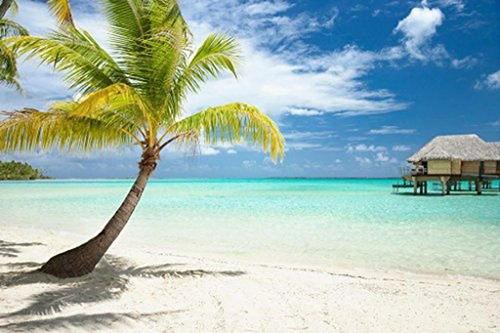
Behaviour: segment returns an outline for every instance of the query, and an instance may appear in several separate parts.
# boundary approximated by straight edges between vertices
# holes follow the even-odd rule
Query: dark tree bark
[[[52,258],[40,268],[40,271],[62,278],[75,277],[81,276],[92,272],[95,267],[126,225],[141,197],[147,183],[156,166],[157,155],[147,150],[143,155],[139,167],[139,173],[137,178],[131,189],[122,204],[99,234],[85,243],[77,247],[57,255]]]
[[[5,15],[8,9],[9,9],[13,2],[13,0],[3,0],[0,4],[0,19],[2,19]]]

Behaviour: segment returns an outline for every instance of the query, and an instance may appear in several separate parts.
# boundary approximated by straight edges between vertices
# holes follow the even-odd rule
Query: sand
[[[466,277],[435,276],[406,273],[332,269],[324,270],[238,262],[226,259],[204,258],[176,253],[174,248],[161,249],[117,242],[92,274],[79,278],[61,280],[32,271],[52,255],[82,241],[80,236],[69,233],[1,226],[0,235],[0,332],[299,332],[500,332],[500,282]]]

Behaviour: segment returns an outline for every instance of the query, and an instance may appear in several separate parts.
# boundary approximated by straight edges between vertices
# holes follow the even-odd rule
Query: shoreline
[[[245,262],[196,256],[141,245],[137,246],[122,242],[112,246],[109,253],[92,274],[79,278],[59,280],[41,273],[27,274],[54,254],[78,243],[80,237],[66,231],[27,230],[23,228],[5,227],[2,231],[0,252],[0,331],[14,331],[87,332],[93,330],[124,332],[144,331],[159,332],[227,331],[292,332],[299,330],[314,332],[361,331],[402,331],[467,332],[471,331],[494,332],[500,322],[500,281],[479,278],[440,276],[407,273],[333,269],[328,271],[309,268]]]
[[[426,271],[420,271],[398,268],[373,268],[344,264],[327,264],[329,265],[294,263],[283,260],[274,260],[264,259],[260,256],[249,256],[237,258],[233,255],[220,253],[202,253],[189,249],[175,250],[175,244],[167,243],[167,249],[162,249],[156,245],[143,243],[131,244],[119,236],[116,242],[111,246],[110,251],[118,253],[126,247],[126,252],[133,250],[155,255],[183,258],[198,261],[207,261],[217,264],[244,266],[316,273],[337,276],[344,276],[361,277],[366,279],[379,278],[398,280],[405,280],[450,281],[469,281],[474,282],[500,284],[500,277]],[[74,247],[90,239],[93,235],[80,235],[76,232],[65,230],[43,229],[19,226],[8,226],[2,225],[3,231],[10,229],[10,235],[20,234],[32,239],[37,239],[37,242],[43,242],[43,237],[39,237],[39,233],[55,237],[55,233],[65,240],[60,244],[59,250],[55,251],[46,258],[48,260],[51,256]],[[18,242],[23,242],[21,237]]]

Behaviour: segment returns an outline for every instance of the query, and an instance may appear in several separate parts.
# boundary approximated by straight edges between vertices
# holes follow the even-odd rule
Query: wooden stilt
[[[420,191],[419,189],[419,192],[421,196],[423,193],[423,186],[424,182],[419,182]]]
[[[444,196],[446,193],[446,182],[445,177],[441,177],[441,181],[442,193]]]
[[[413,194],[416,195],[417,193],[418,181],[417,183],[416,177],[412,177],[413,185]]]
[[[477,195],[481,195],[482,186],[482,182],[478,179],[476,179],[475,184],[476,182],[476,187]]]
[[[428,192],[428,183],[426,180],[424,183],[424,193],[427,194]]]

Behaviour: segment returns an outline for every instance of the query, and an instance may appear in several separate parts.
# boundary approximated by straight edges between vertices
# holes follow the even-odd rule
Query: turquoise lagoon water
[[[438,195],[418,196],[391,193],[392,179],[345,179],[323,180],[281,179],[256,179],[238,180],[220,179],[216,180],[155,180],[151,181],[132,219],[117,242],[153,245],[169,251],[270,263],[320,267],[331,269],[337,267],[411,271],[441,274],[458,274],[500,279],[500,192],[485,193],[481,196],[463,193],[443,197]],[[0,227],[4,225],[76,232],[84,238],[92,236],[101,228],[121,202],[133,182],[126,180],[94,180],[90,181],[58,181],[6,182],[0,183]]]

